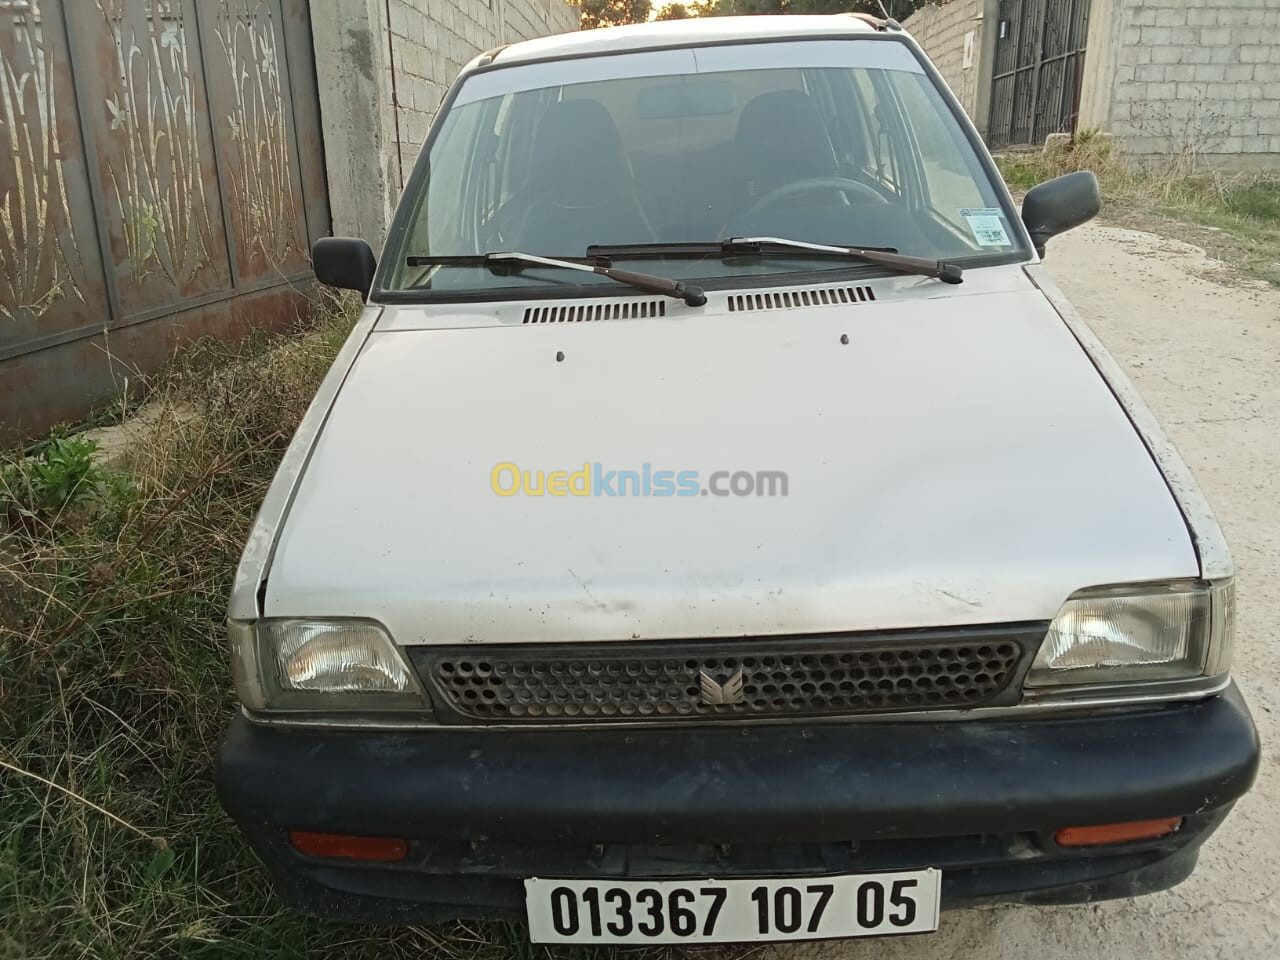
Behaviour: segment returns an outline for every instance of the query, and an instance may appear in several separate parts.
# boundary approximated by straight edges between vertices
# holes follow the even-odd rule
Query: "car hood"
[[[1045,298],[1030,285],[1003,292],[755,312],[670,311],[665,319],[374,332],[350,371],[299,482],[268,573],[264,612],[269,616],[358,616],[380,619],[402,644],[532,642],[744,636],[1048,620],[1072,591],[1094,585],[1198,576],[1190,535],[1163,478],[1105,382]],[[594,484],[597,462],[602,474],[649,471],[651,496],[497,494],[490,483],[499,463],[536,473],[588,471]],[[651,495],[659,471],[697,471],[704,490],[715,472],[785,471],[786,496]]]

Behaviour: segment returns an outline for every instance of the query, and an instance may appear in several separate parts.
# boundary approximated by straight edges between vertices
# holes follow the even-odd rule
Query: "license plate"
[[[619,944],[713,943],[841,938],[931,932],[938,927],[941,873],[933,868],[917,871],[778,880],[735,879],[731,880],[621,881],[530,879],[525,881],[527,914],[532,941],[540,943]]]

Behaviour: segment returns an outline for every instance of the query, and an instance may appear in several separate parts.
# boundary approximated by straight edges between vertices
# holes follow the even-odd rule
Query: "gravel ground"
[[[1259,725],[1264,754],[1258,782],[1206,846],[1193,876],[1173,890],[1129,901],[1055,908],[1009,907],[944,912],[937,935],[815,945],[770,951],[769,960],[938,960],[942,958],[1039,960],[1212,958],[1258,960],[1280,956],[1280,897],[1276,870],[1280,849],[1276,804],[1280,794],[1280,756],[1276,752],[1280,665],[1275,624],[1280,617],[1280,291],[1237,279],[1195,247],[1155,235],[1094,224],[1053,241],[1047,260],[1064,291],[1128,372],[1192,468],[1224,528],[1236,562],[1239,616],[1234,672]]]

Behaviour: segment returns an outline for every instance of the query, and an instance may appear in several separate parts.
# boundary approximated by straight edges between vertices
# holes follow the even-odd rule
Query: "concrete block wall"
[[[986,117],[982,115],[990,93],[990,60],[984,56],[986,49],[985,25],[986,0],[952,0],[942,4],[928,3],[903,22],[904,26],[923,47],[968,114],[982,130]],[[966,36],[973,35],[969,41],[972,57],[966,66]]]
[[[443,96],[463,66],[481,52],[512,42],[579,29],[579,8],[560,0],[328,0],[310,5],[333,233],[364,237],[379,251],[391,216]]]
[[[1221,168],[1280,168],[1280,0],[1093,0],[1079,128],[1109,130],[1128,153],[1139,158],[1201,159]]]
[[[391,55],[394,59],[401,164],[406,176],[418,154],[442,97],[463,66],[479,53],[505,43],[578,29],[580,10],[560,0],[388,0]]]

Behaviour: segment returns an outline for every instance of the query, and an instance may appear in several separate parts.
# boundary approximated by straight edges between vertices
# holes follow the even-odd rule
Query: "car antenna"
[[[881,12],[884,23],[886,28],[892,30],[901,30],[901,25],[891,15],[893,0],[888,0],[888,9],[886,9],[886,4],[885,0],[876,0],[878,6]]]

